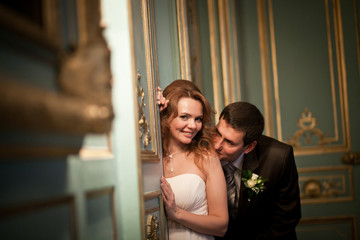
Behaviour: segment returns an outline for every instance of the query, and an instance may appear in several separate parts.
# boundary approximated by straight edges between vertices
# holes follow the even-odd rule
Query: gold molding
[[[307,107],[301,114],[302,117],[298,119],[298,121],[297,125],[301,128],[297,130],[293,135],[292,139],[288,140],[287,142],[294,147],[301,147],[301,143],[298,141],[300,137],[305,137],[305,140],[306,144],[310,144],[312,140],[312,136],[315,135],[319,138],[319,140],[317,144],[319,146],[323,146],[330,143],[337,141],[337,139],[331,138],[327,138],[324,134],[320,129],[316,128],[317,124],[317,122],[316,118],[312,116],[312,114]]]
[[[344,202],[353,201],[355,197],[354,194],[353,171],[353,167],[349,165],[344,166],[318,167],[300,168],[298,169],[299,177],[299,184],[303,182],[303,191],[300,192],[301,202],[303,204],[331,203],[336,202]],[[340,194],[346,194],[346,189],[348,189],[349,196],[337,196]],[[332,173],[327,175],[322,173],[327,172],[334,172],[336,171],[339,173]],[[334,179],[341,179],[341,184],[335,182]],[[310,173],[314,173],[318,175],[306,175]],[[345,184],[347,183],[346,178],[348,179],[348,186]]]
[[[144,201],[148,201],[151,200],[156,199],[159,201],[159,205],[160,206],[145,210],[145,215],[147,215],[158,211],[159,212],[160,222],[160,226],[161,236],[165,236],[165,229],[166,225],[165,224],[166,218],[163,203],[162,195],[162,191],[161,190],[157,190],[157,191],[148,192],[143,194],[143,197]]]
[[[148,192],[149,193],[144,193],[144,199],[145,201],[156,198],[161,196],[162,191],[160,190],[156,190],[158,191]]]
[[[328,0],[325,0],[326,19],[329,55],[329,59],[333,56],[330,35],[331,30],[330,27],[330,11],[333,10],[334,18],[335,46],[337,59],[337,66],[339,89],[339,100],[343,142],[342,144],[322,146],[317,146],[294,148],[295,155],[304,155],[329,153],[349,151],[351,149],[348,106],[347,93],[346,72],[344,51],[343,34],[341,18],[340,1],[338,0],[334,0],[332,9],[329,8]],[[330,60],[331,91],[333,104],[334,127],[335,137],[327,138],[333,142],[339,141],[338,132],[339,132],[338,127],[336,104],[335,81],[331,80],[334,78],[334,67]]]
[[[231,72],[232,66],[230,61],[229,44],[229,24],[227,4],[227,0],[219,0],[218,3],[219,28],[220,42],[221,63],[222,69],[222,79],[224,95],[224,105],[227,105],[233,101],[233,97],[231,83],[231,76],[232,70]]]
[[[351,146],[350,138],[349,115],[348,109],[347,86],[346,68],[345,63],[345,55],[342,24],[341,17],[340,0],[334,0],[335,5],[334,12],[335,18],[334,23],[335,21],[336,42],[337,56],[341,56],[340,57],[337,62],[338,64],[339,86],[340,90],[339,91],[340,106],[341,112],[342,126],[344,142],[344,146],[346,150],[350,150]]]
[[[343,155],[341,159],[344,164],[348,164],[355,165],[360,164],[360,152],[348,151],[350,152],[347,152]]]
[[[149,240],[159,240],[160,238],[159,233],[158,235],[159,226],[159,222],[158,217],[150,214],[149,216],[148,214],[146,225],[147,225],[146,230],[146,239]]]
[[[138,102],[139,119],[138,123],[139,129],[139,139],[142,140],[142,143],[145,148],[150,144],[152,140],[149,124],[146,118],[146,115],[144,110],[146,106],[145,99],[145,94],[143,89],[140,84],[139,84],[137,88],[137,95],[140,100],[138,99],[139,104]],[[137,75],[138,82],[140,82],[141,78],[140,74]]]
[[[152,146],[151,150],[147,149],[142,149],[141,154],[142,161],[147,162],[160,162],[159,151],[159,140],[160,142],[159,134],[157,126],[159,126],[158,119],[158,115],[156,111],[155,98],[155,89],[159,84],[158,73],[157,50],[156,37],[155,24],[154,1],[142,0],[142,10],[144,38],[146,62],[146,74],[147,72],[146,80],[149,105],[149,117],[147,123],[145,112],[143,112],[143,116],[145,117],[144,122],[139,122],[139,126],[141,124],[146,133],[148,131],[149,133],[145,136],[147,140],[143,143],[145,148],[148,146],[150,140],[152,140]],[[138,81],[141,77],[138,73]],[[145,107],[145,102],[143,102],[143,107]],[[152,135],[151,139],[147,138]],[[141,117],[139,115],[139,120]]]
[[[257,8],[259,27],[259,35],[260,51],[261,57],[260,55],[261,67],[261,73],[263,92],[264,113],[265,125],[265,134],[269,136],[274,137],[273,121],[272,111],[271,90],[270,83],[270,73],[269,51],[267,43],[267,38],[268,38],[267,34],[266,21],[265,4],[265,0],[257,0]]]
[[[220,87],[220,83],[221,77],[220,75],[218,54],[217,47],[219,44],[217,40],[217,30],[215,21],[216,17],[215,10],[215,4],[214,0],[207,0],[208,8],[209,22],[210,42],[211,64],[212,76],[213,88],[214,104],[214,108],[216,112],[215,117],[215,119],[218,119],[222,110],[221,102]]]
[[[257,4],[258,10],[259,32],[260,42],[262,78],[264,93],[265,131],[268,136],[273,136],[272,123],[271,102],[270,65],[272,65],[275,107],[275,114],[277,134],[277,139],[283,140],[282,132],[280,106],[279,85],[277,64],[276,49],[275,34],[273,14],[272,4],[272,0],[266,1],[262,0],[258,0]],[[332,9],[334,14],[334,36],[337,61],[337,66],[339,89],[339,103],[341,114],[341,121],[343,141],[343,145],[334,145],[315,147],[300,147],[294,148],[295,155],[301,155],[318,154],[351,150],[350,138],[348,104],[346,96],[347,90],[343,35],[340,6],[340,0],[334,0]],[[339,137],[337,109],[335,88],[334,71],[332,60],[332,56],[330,20],[328,0],[325,0],[326,22],[327,39],[329,52],[330,76],[333,114],[334,118],[334,136],[331,141],[333,142],[338,141]],[[270,38],[270,42],[267,41],[266,16],[266,3],[268,3],[268,15]],[[266,59],[269,59],[269,53],[267,47],[269,43],[271,50],[271,63]]]
[[[190,57],[189,40],[188,32],[187,15],[187,7],[186,0],[176,0],[177,19],[178,33],[179,47],[180,61],[181,79],[192,80],[191,77]]]
[[[232,34],[233,38],[232,38],[234,50],[233,64],[235,69],[234,70],[234,77],[232,78],[235,83],[234,92],[235,90],[236,94],[237,98],[233,100],[236,101],[240,101],[242,97],[241,94],[240,74],[239,67],[240,69],[239,61],[238,48],[238,44],[236,18],[235,0],[230,0],[230,9],[232,17],[231,21],[232,23]]]
[[[337,142],[339,138],[338,129],[337,111],[336,106],[336,100],[335,85],[334,68],[332,58],[333,60],[333,55],[331,38],[330,19],[328,1],[326,0],[325,3],[326,22],[328,43],[329,57],[330,76],[331,88],[332,100],[333,108],[334,128],[335,134],[333,142]]]

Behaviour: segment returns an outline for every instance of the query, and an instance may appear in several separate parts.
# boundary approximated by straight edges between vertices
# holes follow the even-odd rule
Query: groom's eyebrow
[[[235,145],[235,142],[232,141],[226,138],[224,138],[224,142],[225,141],[233,145]],[[222,137],[222,134],[219,132],[217,126],[216,129],[216,133],[220,136]]]
[[[217,126],[216,129],[216,133],[221,136],[223,135],[219,132]]]

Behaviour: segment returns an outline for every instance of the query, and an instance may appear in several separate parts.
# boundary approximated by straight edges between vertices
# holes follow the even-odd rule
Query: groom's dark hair
[[[257,141],[260,136],[261,136],[264,129],[264,120],[263,116],[258,108],[254,105],[247,102],[235,102],[226,106],[221,113],[219,119],[223,118],[231,127],[239,131],[245,131],[244,141],[244,145],[248,145],[254,141]]]

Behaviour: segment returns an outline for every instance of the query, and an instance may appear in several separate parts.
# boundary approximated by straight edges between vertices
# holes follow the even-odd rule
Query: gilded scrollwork
[[[343,192],[344,187],[342,182],[337,181],[334,179],[324,179],[320,180],[310,179],[303,184],[303,191],[302,198],[310,198],[314,199],[319,198],[323,198],[336,197],[342,194],[344,191]]]
[[[349,165],[342,166],[324,167],[320,167],[302,168],[298,169],[299,175],[300,196],[302,204],[324,203],[335,202],[339,202],[352,201],[354,198],[353,171],[353,166]]]
[[[355,164],[360,164],[360,152],[355,152],[351,151],[346,153],[342,156],[342,159],[341,159],[343,163],[348,164],[357,165]]]
[[[158,240],[160,239],[159,232],[159,221],[157,216],[152,215],[148,215],[147,219],[146,232],[146,239],[149,240]]]
[[[294,134],[292,138],[293,139],[287,140],[289,144],[295,147],[300,147],[301,145],[300,141],[298,140],[302,137],[305,138],[305,143],[311,145],[313,145],[315,140],[317,140],[316,144],[320,146],[327,144],[332,141],[328,138],[326,138],[322,131],[318,128],[317,127],[317,120],[307,108],[301,113],[301,118],[298,119],[297,125],[300,129],[297,130]]]
[[[144,110],[146,106],[145,99],[145,94],[144,90],[141,86],[137,86],[137,94],[139,102],[138,108],[139,114],[139,137],[143,144],[145,148],[149,145],[152,139],[150,133],[149,124],[146,118],[146,115]],[[140,82],[141,76],[139,73],[137,76],[138,82]]]

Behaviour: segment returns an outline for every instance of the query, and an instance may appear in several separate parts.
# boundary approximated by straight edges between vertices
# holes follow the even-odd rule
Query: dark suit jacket
[[[266,188],[261,194],[257,196],[249,202],[248,199],[247,190],[242,181],[241,182],[240,199],[237,216],[234,220],[229,213],[229,224],[227,232],[224,238],[217,239],[234,239],[249,240],[256,239],[291,240],[296,239],[295,228],[301,218],[301,214],[298,179],[298,175],[294,159],[293,150],[291,146],[266,136],[262,136],[259,140],[254,150],[244,156],[243,169],[251,171],[268,180],[265,184]]]

